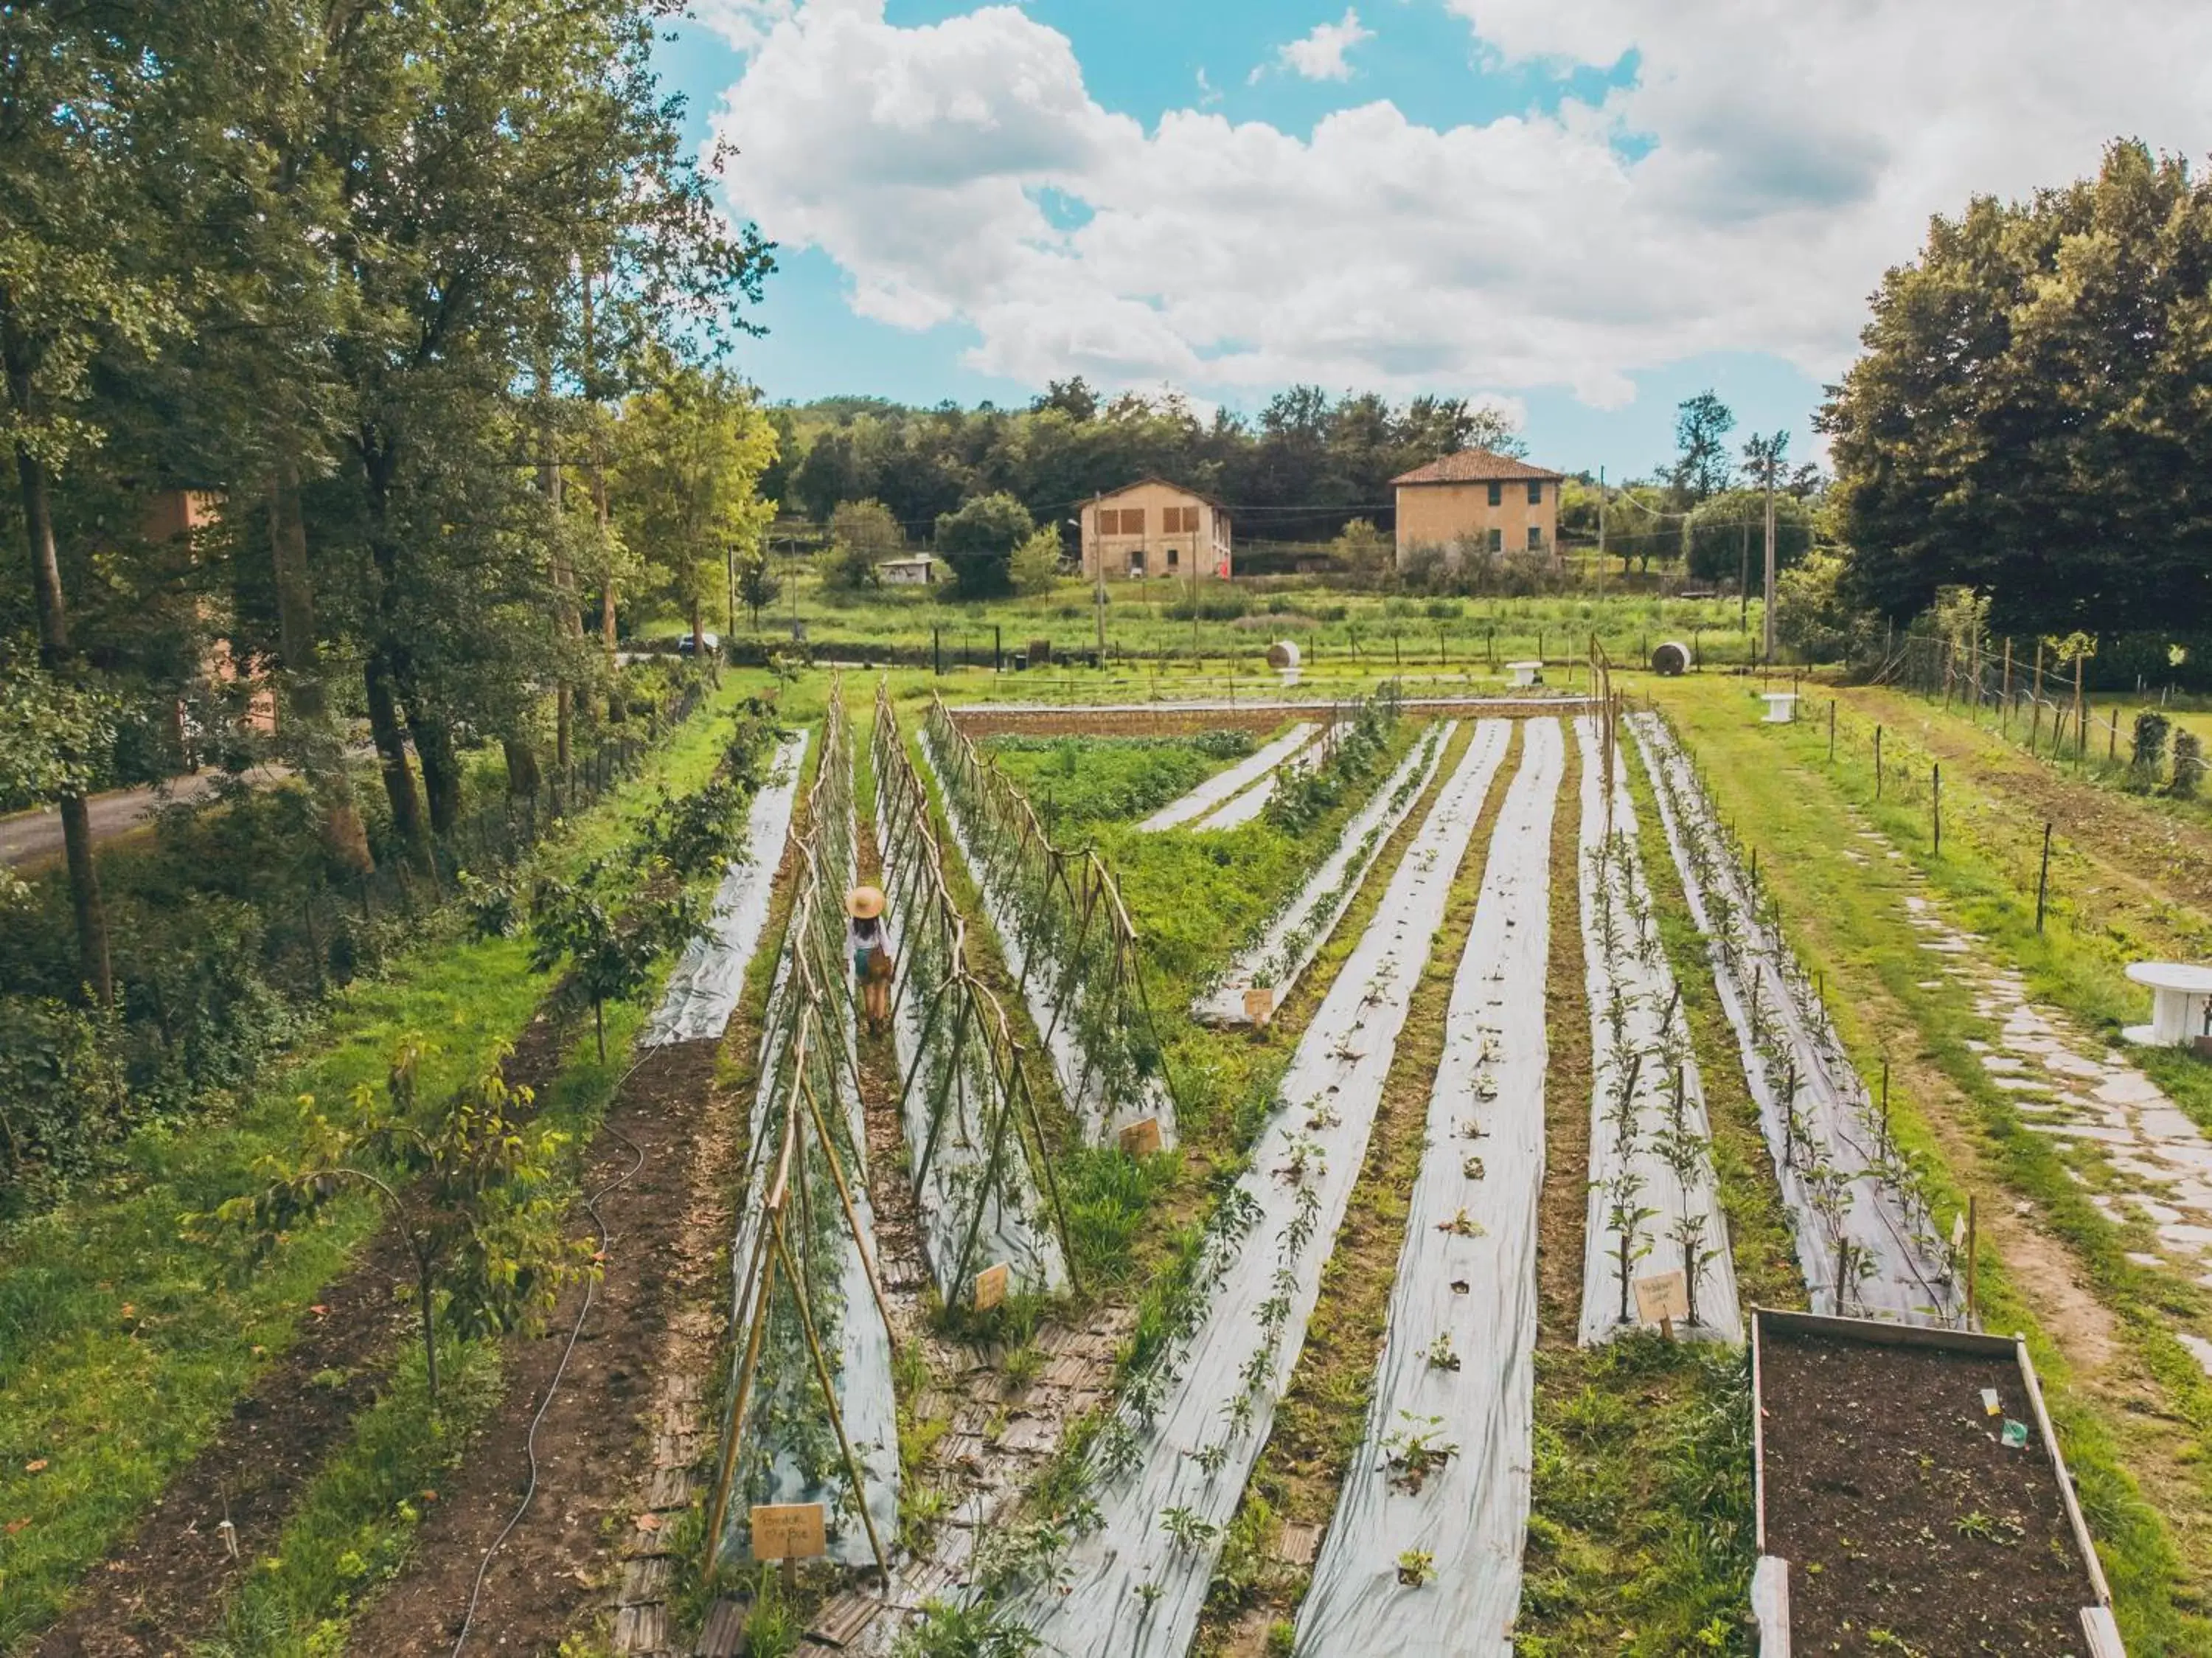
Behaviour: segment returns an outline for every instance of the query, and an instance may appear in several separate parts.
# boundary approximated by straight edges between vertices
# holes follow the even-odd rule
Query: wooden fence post
[[[1883,784],[1882,735],[1882,727],[1878,723],[1875,728],[1874,741],[1874,757],[1875,774],[1875,798],[1878,802],[1881,799]]]
[[[2044,932],[2045,918],[2053,825],[2046,820],[2043,835],[2036,903],[2035,930],[2039,936]]]
[[[1940,763],[1932,763],[1931,767],[1931,818],[1934,854],[1940,857],[1942,847],[1941,803],[1941,774]]]

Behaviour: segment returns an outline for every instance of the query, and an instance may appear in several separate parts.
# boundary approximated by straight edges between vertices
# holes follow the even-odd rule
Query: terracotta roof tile
[[[1498,481],[1560,480],[1563,473],[1536,466],[1526,461],[1480,448],[1468,448],[1452,454],[1395,478],[1393,481],[1396,485]]]

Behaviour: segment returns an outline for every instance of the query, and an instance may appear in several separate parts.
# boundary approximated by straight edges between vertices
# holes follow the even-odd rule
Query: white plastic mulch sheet
[[[1308,741],[1257,782],[1202,818],[1193,826],[1200,832],[1231,830],[1255,820],[1266,808],[1283,779],[1310,770],[1325,758],[1325,745],[1317,740]]]
[[[1296,1362],[1328,1259],[1367,1148],[1372,1121],[1413,992],[1420,977],[1485,797],[1510,741],[1509,723],[1483,722],[1394,875],[1380,909],[1304,1031],[1279,1089],[1285,1104],[1259,1134],[1249,1170],[1222,1202],[1240,1223],[1217,1229],[1200,1278],[1206,1301],[1189,1338],[1167,1356],[1168,1371],[1148,1380],[1149,1411],[1125,1398],[1114,1426],[1128,1449],[1118,1471],[1099,1468],[1096,1499],[1101,1524],[1070,1548],[1062,1590],[1041,1588],[1021,1612],[1050,1653],[1095,1658],[1174,1658],[1188,1650],[1201,1612],[1222,1536],[1269,1430],[1279,1395]]]
[[[1869,1314],[1940,1326],[1956,1323],[1963,1313],[1949,1251],[1914,1190],[1903,1156],[1886,1140],[1876,1108],[1778,931],[1754,906],[1754,893],[1679,745],[1656,714],[1629,718],[1642,757],[1653,778],[1662,821],[1695,923],[1705,937],[1721,1001],[1739,1039],[1747,1082],[1757,1103],[1815,1312]]]
[[[1643,867],[1626,756],[1617,749],[1609,817],[1601,737],[1596,722],[1586,715],[1575,721],[1582,769],[1578,892],[1593,1045],[1593,1073],[1584,1289],[1578,1339],[1589,1345],[1638,1326],[1634,1279],[1681,1270],[1695,1317],[1675,1332],[1740,1341],[1742,1327],[1729,1244],[1711,1163],[1710,1122],[1698,1068]]]
[[[969,827],[955,806],[926,734],[919,747],[923,767],[937,786],[951,839],[975,884],[981,908],[998,940],[1006,968],[1021,985],[1023,997],[1069,1109],[1073,1112],[1089,1143],[1100,1144],[1125,1127],[1149,1117],[1159,1123],[1164,1148],[1173,1148],[1177,1139],[1174,1102],[1158,1076],[1146,1078],[1135,1100],[1109,1101],[1097,1070],[1082,1051],[1070,1012],[1056,1013],[1052,1000],[1059,963],[1029,961],[1022,922],[969,838]],[[1070,994],[1081,995],[1079,984]]]
[[[1288,905],[1231,964],[1218,984],[1195,1001],[1192,1015],[1203,1021],[1223,1024],[1249,1023],[1243,997],[1256,983],[1266,982],[1279,1004],[1330,936],[1364,881],[1368,873],[1431,779],[1458,725],[1449,719],[1431,727],[1343,830],[1335,847]]]
[[[1158,832],[1185,825],[1215,811],[1263,777],[1310,743],[1322,728],[1311,722],[1299,722],[1281,735],[1243,760],[1209,778],[1185,795],[1166,806],[1137,826],[1141,832]]]
[[[1351,1466],[1298,1618],[1294,1651],[1320,1658],[1353,1654],[1504,1654],[1517,1606],[1531,1479],[1537,1211],[1545,1163],[1546,1016],[1552,824],[1565,760],[1558,722],[1528,721],[1521,763],[1492,835],[1480,897],[1445,1016],[1443,1052],[1429,1100],[1425,1158],[1413,1187],[1364,1442]],[[1430,1556],[1425,1583],[1401,1582],[1400,1560],[1415,1551]]]
[[[838,1414],[860,1471],[868,1516],[886,1553],[894,1549],[898,1523],[899,1457],[890,1337],[870,1278],[874,1229],[866,1177],[864,1115],[857,1083],[856,1033],[843,949],[842,897],[855,876],[849,736],[825,731],[823,764],[837,775],[818,779],[811,798],[817,818],[809,832],[817,866],[807,874],[771,991],[749,1131],[747,1201],[734,1252],[738,1300],[733,1310],[733,1346],[744,1348],[755,1311],[750,1301],[764,1229],[763,1198],[773,1185],[788,1120],[796,1115],[798,1143],[784,1224],[787,1249],[805,1280],[809,1311],[831,1365]],[[849,1566],[873,1565],[876,1557],[857,1509],[788,1281],[771,1300],[752,1392],[740,1430],[743,1455],[721,1543],[726,1555],[741,1560],[750,1554],[749,1504],[822,1503],[829,1509],[830,1558]],[[839,1150],[854,1217],[850,1225],[800,1085],[808,1084]],[[803,1067],[797,1041],[806,984],[818,988]]]
[[[994,1010],[952,990],[936,1001],[939,987],[913,981],[899,913],[895,908],[885,916],[886,942],[900,967],[892,1013],[892,1033],[904,1089],[902,1120],[908,1157],[915,1167],[919,1217],[933,1278],[947,1307],[961,1299],[966,1286],[958,1281],[964,1258],[969,1278],[986,1266],[1006,1264],[1016,1289],[1055,1295],[1068,1286],[1066,1261],[1030,1173],[1029,1153],[998,1064],[1009,1057],[985,1021]],[[883,820],[883,803],[890,790],[878,783],[878,844],[884,852],[884,887],[890,890],[902,884],[890,850],[900,843]]]
[[[767,924],[772,887],[792,822],[807,735],[803,730],[783,738],[766,781],[756,794],[748,812],[744,848],[739,857],[731,862],[715,894],[708,930],[687,944],[639,1045],[650,1047],[685,1041],[720,1039],[741,995],[745,974]]]

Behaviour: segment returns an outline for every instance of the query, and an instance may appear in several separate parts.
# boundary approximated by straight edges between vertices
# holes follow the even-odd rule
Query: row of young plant
[[[1451,720],[1432,724],[1362,808],[1348,820],[1311,875],[1257,927],[1252,938],[1193,1003],[1193,1015],[1207,1022],[1228,1024],[1247,1021],[1252,1015],[1245,1000],[1248,991],[1267,991],[1268,1009],[1279,1005],[1334,932],[1387,844],[1398,830],[1432,779],[1458,725]]]
[[[1164,1146],[1175,1140],[1176,1110],[1172,1082],[1146,987],[1143,953],[1115,880],[1095,851],[1065,849],[1054,844],[1029,801],[969,741],[939,698],[933,700],[923,727],[923,753],[940,786],[949,828],[970,874],[1072,1109],[1091,1143],[1150,1119],[1158,1124]]]
[[[1239,762],[1200,782],[1194,789],[1156,811],[1137,826],[1141,832],[1157,832],[1188,826],[1200,831],[1229,828],[1257,815],[1272,797],[1282,771],[1304,754],[1322,728],[1302,720],[1263,747],[1245,754]]]
[[[1953,1247],[1934,1228],[1916,1167],[1890,1132],[1886,1109],[1851,1065],[1824,1006],[1822,983],[1801,966],[1784,935],[1778,905],[1758,884],[1755,857],[1747,859],[1720,820],[1704,784],[1670,730],[1655,713],[1629,716],[1694,921],[1706,941],[1721,999],[1733,1026],[1797,1242],[1797,1253],[1815,1311],[1859,1313],[1948,1326],[1966,1315]]]
[[[876,831],[888,901],[885,927],[896,967],[890,994],[892,1033],[901,1069],[900,1106],[927,1256],[944,1306],[975,1305],[978,1274],[1003,1265],[1011,1282],[991,1291],[1055,1295],[1070,1287],[1070,1253],[1064,1211],[1024,1062],[1000,1004],[968,966],[965,917],[950,893],[927,789],[912,760],[885,685],[878,684],[872,735]]]
[[[798,854],[798,885],[764,1017],[758,1081],[749,1119],[745,1201],[733,1255],[732,1369],[722,1417],[720,1455],[707,1536],[711,1565],[750,1557],[750,1509],[755,1504],[823,1503],[830,1559],[887,1570],[896,1526],[899,1472],[890,1311],[876,1269],[843,899],[856,877],[852,736],[840,686],[832,686]]]
[[[1726,1231],[1711,1161],[1710,1126],[1688,1026],[1660,935],[1640,856],[1633,803],[1608,716],[1602,721],[1584,715],[1574,722],[1581,758],[1580,898],[1586,984],[1592,1026],[1592,1113],[1582,1342],[1595,1344],[1638,1326],[1633,1286],[1639,1277],[1680,1271],[1688,1330],[1730,1341],[1741,1339],[1741,1326]]]
[[[732,732],[708,782],[679,798],[662,789],[628,842],[590,861],[571,877],[542,875],[520,893],[514,883],[461,870],[457,882],[478,937],[506,936],[527,917],[534,970],[565,969],[562,992],[592,1009],[600,1058],[605,1058],[605,1009],[610,1003],[632,1001],[651,983],[656,962],[699,934],[708,912],[702,880],[717,875],[743,848],[748,808],[764,781],[775,749],[778,731],[773,703],[753,697],[736,710]]]
[[[977,1604],[1063,1654],[1165,1658],[1185,1652],[1197,1626],[1223,1541],[1305,1337],[1324,1260],[1333,1250],[1410,1003],[1484,800],[1510,742],[1510,727],[1492,722],[1469,747],[1382,895],[1380,910],[1304,1032],[1279,1087],[1279,1103],[1191,1247],[1187,1266],[1150,1308],[1125,1364],[1117,1407],[1076,1436],[1031,1496],[1031,1519],[994,1537],[980,1555],[971,1591]]]
[[[1552,828],[1565,758],[1559,722],[1526,721],[1520,761],[1492,831],[1478,901],[1443,1021],[1443,1049],[1428,1094],[1423,1156],[1411,1191],[1361,1446],[1352,1460],[1296,1623],[1294,1651],[1319,1657],[1346,1652],[1501,1652],[1520,1599],[1520,1559],[1529,1505],[1539,1204],[1543,1187]]]

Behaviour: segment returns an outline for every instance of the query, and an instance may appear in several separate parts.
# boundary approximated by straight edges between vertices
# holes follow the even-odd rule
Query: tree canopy
[[[939,516],[978,497],[1006,492],[1021,502],[1038,524],[1065,527],[1085,500],[1143,477],[1156,476],[1227,502],[1238,515],[1240,534],[1290,540],[1328,540],[1352,520],[1390,512],[1394,476],[1469,445],[1521,454],[1525,448],[1498,412],[1461,399],[1420,397],[1397,405],[1372,393],[1331,397],[1317,387],[1296,387],[1278,394],[1252,423],[1224,411],[1204,419],[1177,397],[1103,396],[1080,378],[1054,383],[1025,410],[906,409],[875,399],[836,399],[783,412],[803,453],[791,469],[787,498],[818,522],[829,523],[842,503],[878,500],[911,539],[929,535]]]
[[[1927,609],[1944,586],[1978,588],[1992,596],[1991,625],[2004,631],[2197,631],[2212,625],[2212,424],[2204,414],[2212,382],[2212,188],[2184,162],[2129,141],[2111,146],[2096,176],[2014,203],[1977,198],[1958,218],[1936,217],[1918,259],[1889,272],[1876,296],[1862,356],[1832,392],[1820,422],[1831,440],[1838,529],[1852,551],[1844,585],[1856,600],[1899,619]]]
[[[276,697],[276,749],[305,775],[334,844],[368,857],[414,856],[456,821],[466,749],[496,739],[522,776],[542,746],[566,765],[576,733],[619,711],[609,692],[618,610],[641,576],[680,603],[726,605],[731,557],[763,515],[753,491],[778,439],[716,360],[739,338],[771,260],[756,233],[727,223],[708,195],[715,156],[696,161],[650,64],[663,0],[426,0],[404,7],[199,0],[190,5],[7,8],[0,31],[0,425],[17,485],[0,503],[0,668],[12,706],[112,707],[117,741],[96,756],[73,737],[69,765],[15,765],[13,785],[60,800],[88,984],[107,1000],[106,942],[82,798],[90,787],[171,775],[195,726],[244,753],[237,705],[256,689]],[[379,759],[386,808],[368,830],[349,782],[344,725],[364,717]]]

